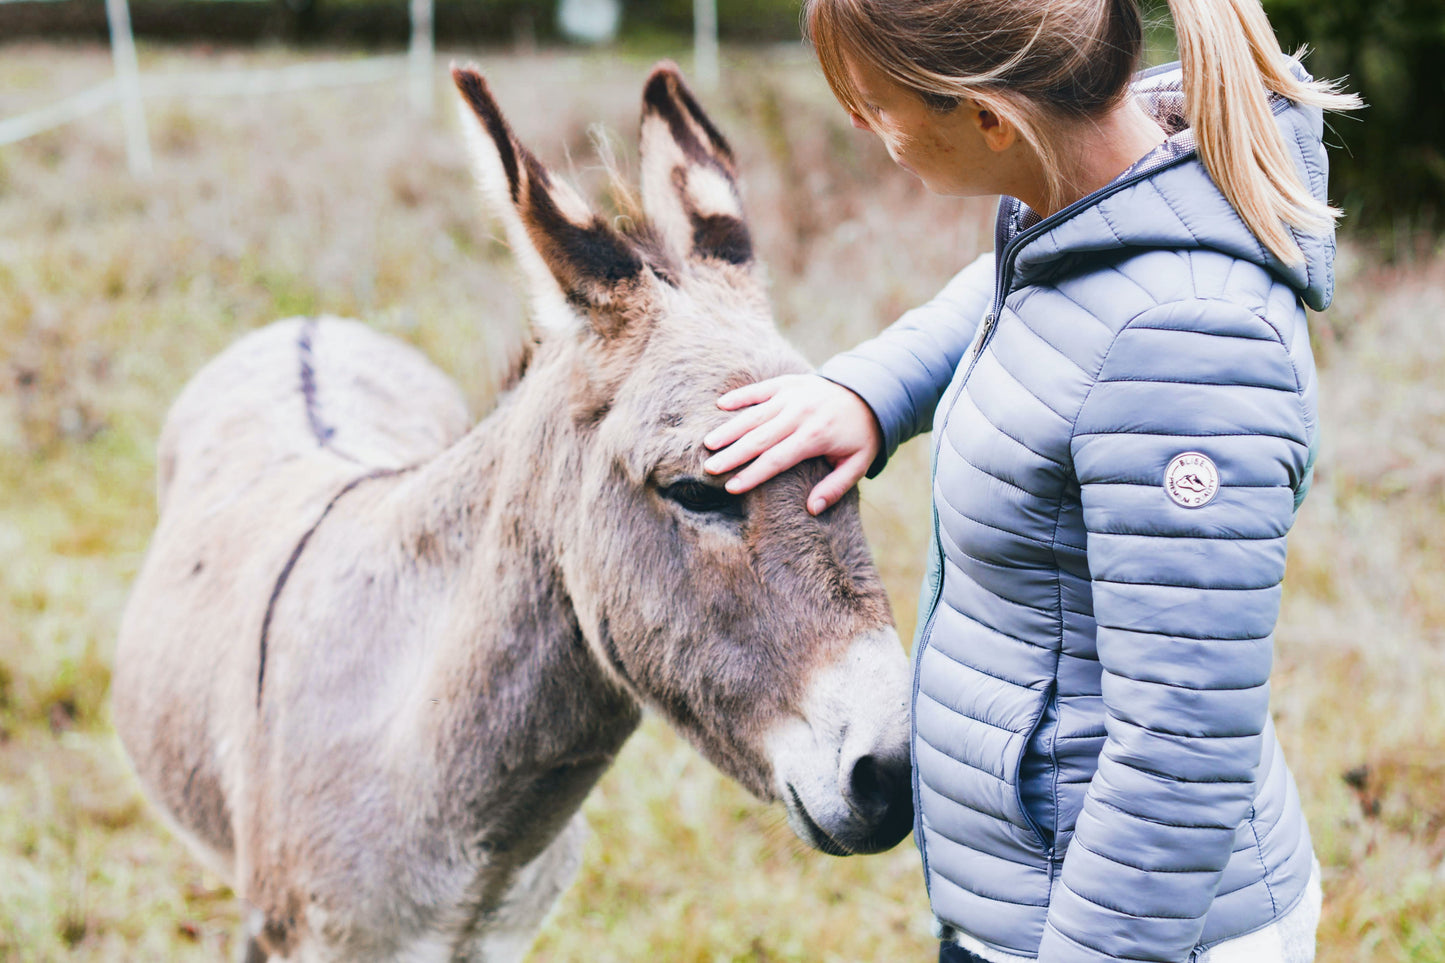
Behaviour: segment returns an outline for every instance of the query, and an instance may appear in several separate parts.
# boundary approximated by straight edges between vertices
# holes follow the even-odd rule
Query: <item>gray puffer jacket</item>
[[[1288,267],[1263,248],[1209,178],[1185,129],[1117,181],[1039,223],[1010,200],[1000,210],[994,295],[986,320],[968,269],[935,302],[909,314],[878,338],[829,362],[819,372],[859,393],[877,414],[889,450],[933,421],[934,558],[915,648],[914,740],[916,833],[937,918],[994,951],[1047,961],[1184,961],[1198,950],[1271,924],[1301,899],[1312,868],[1311,845],[1296,790],[1271,725],[1268,682],[1288,532],[1309,483],[1317,437],[1314,370],[1303,305],[1323,310],[1332,293],[1333,237],[1299,237],[1306,262]],[[1277,99],[1274,114],[1309,184],[1322,197],[1327,182],[1320,113]],[[1143,76],[1135,88],[1169,130],[1181,124],[1176,67]]]

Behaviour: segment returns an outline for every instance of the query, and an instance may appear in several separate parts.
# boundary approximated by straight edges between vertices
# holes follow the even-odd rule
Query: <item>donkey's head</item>
[[[773,326],[739,198],[731,149],[668,63],[654,70],[645,87],[641,132],[642,212],[609,225],[515,139],[482,77],[473,69],[453,70],[479,179],[526,275],[539,327],[534,360],[508,403],[537,411],[536,486],[550,493],[550,550],[590,651],[613,683],[660,711],[713,762],[761,798],[782,800],[798,836],[817,848],[836,854],[882,850],[898,843],[911,824],[907,734],[907,665],[861,531],[855,494],[816,519],[805,512],[805,497],[827,466],[808,462],[745,495],[732,495],[703,470],[703,436],[727,417],[715,404],[719,394],[755,380],[810,369]]]

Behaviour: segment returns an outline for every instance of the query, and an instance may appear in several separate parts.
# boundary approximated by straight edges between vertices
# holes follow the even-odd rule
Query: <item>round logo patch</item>
[[[1177,456],[1169,463],[1164,476],[1164,486],[1171,499],[1178,505],[1188,508],[1202,507],[1213,499],[1219,490],[1219,473],[1213,461],[1205,455],[1197,452],[1186,452]]]

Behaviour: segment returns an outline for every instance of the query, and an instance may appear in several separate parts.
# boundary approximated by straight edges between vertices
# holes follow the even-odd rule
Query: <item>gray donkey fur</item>
[[[518,145],[479,73],[453,70],[471,149],[488,204],[502,218],[536,304],[537,342],[524,376],[474,428],[453,385],[417,353],[354,322],[328,318],[285,320],[245,337],[196,374],[171,410],[160,439],[159,524],[122,622],[113,687],[114,721],[147,791],[180,833],[252,909],[247,960],[519,960],[580,862],[582,800],[651,705],[718,767],[763,800],[781,800],[802,839],[835,855],[891,847],[908,831],[907,666],[860,529],[855,496],[816,519],[804,512],[804,494],[827,468],[806,463],[746,496],[731,496],[701,470],[701,437],[724,417],[713,402],[722,390],[808,366],[775,332],[754,263],[730,150],[670,65],[659,66],[645,85],[642,135],[644,223],[619,233]]]

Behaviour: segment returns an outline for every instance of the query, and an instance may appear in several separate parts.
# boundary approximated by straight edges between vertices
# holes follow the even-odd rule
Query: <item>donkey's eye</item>
[[[743,497],[729,493],[723,488],[695,480],[685,479],[659,488],[660,495],[693,513],[725,516],[732,518],[743,518]]]

